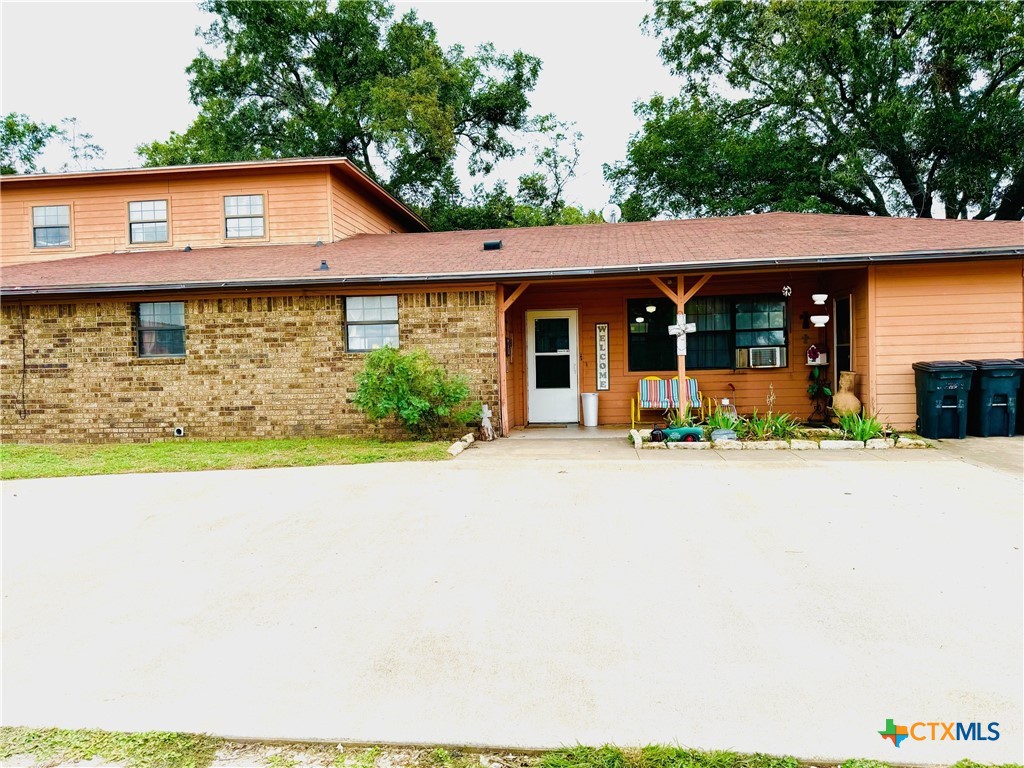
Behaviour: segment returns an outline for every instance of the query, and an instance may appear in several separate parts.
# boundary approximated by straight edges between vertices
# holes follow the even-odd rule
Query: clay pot
[[[860,413],[862,406],[861,402],[853,391],[856,379],[856,373],[851,371],[842,371],[839,376],[839,387],[833,398],[832,410],[838,415],[849,413]]]

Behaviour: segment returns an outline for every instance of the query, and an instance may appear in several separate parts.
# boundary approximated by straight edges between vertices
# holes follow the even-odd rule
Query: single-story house
[[[914,361],[1024,356],[1024,224],[782,213],[701,219],[436,233],[344,159],[311,159],[4,178],[0,183],[3,224],[0,335],[3,439],[30,442],[170,439],[176,428],[197,439],[342,434],[368,428],[350,401],[366,350],[384,344],[426,349],[452,372],[467,377],[474,398],[492,406],[501,432],[533,423],[575,423],[581,419],[580,393],[598,392],[600,424],[625,424],[640,377],[678,374],[677,338],[669,334],[681,305],[693,329],[686,338],[685,372],[711,401],[729,397],[741,413],[764,410],[771,390],[776,411],[809,417],[807,351],[812,345],[829,359],[823,374],[832,382],[840,371],[856,371],[856,393],[868,410],[901,430],[915,427]]]

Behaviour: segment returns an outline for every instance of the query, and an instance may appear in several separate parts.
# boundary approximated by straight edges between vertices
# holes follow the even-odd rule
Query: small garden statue
[[[495,432],[490,420],[492,412],[487,404],[482,404],[481,409],[481,415],[482,417],[480,429],[480,438],[484,441],[491,441],[495,439]]]

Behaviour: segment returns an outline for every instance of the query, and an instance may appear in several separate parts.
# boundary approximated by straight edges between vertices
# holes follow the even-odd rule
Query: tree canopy
[[[635,107],[645,126],[630,140],[624,162],[605,166],[605,177],[614,184],[628,220],[659,215],[720,215],[777,210],[930,217],[935,203],[943,205],[946,217],[1020,219],[1024,213],[1024,5],[1005,0],[984,3],[956,2],[781,0],[743,2],[659,0],[644,25],[660,39],[662,60],[684,81],[678,96],[657,96]]]
[[[279,0],[273,3],[244,0],[206,0],[200,7],[218,17],[202,35],[217,53],[200,52],[188,68],[191,99],[201,112],[187,131],[137,148],[148,166],[298,156],[334,155],[349,157],[380,183],[416,206],[458,191],[453,165],[460,147],[467,151],[472,172],[488,172],[498,160],[512,157],[517,151],[508,134],[528,126],[529,95],[542,68],[539,59],[517,50],[506,55],[485,44],[469,55],[460,45],[445,49],[439,44],[434,26],[411,11],[396,19],[392,5],[380,1]]]
[[[0,125],[0,174],[33,173],[41,170],[38,165],[40,156],[54,138],[64,145],[70,160],[61,166],[60,171],[83,170],[93,161],[103,157],[105,151],[92,141],[92,134],[81,130],[77,118],[69,117],[61,119],[61,126],[32,120],[28,115],[12,112],[4,116]]]

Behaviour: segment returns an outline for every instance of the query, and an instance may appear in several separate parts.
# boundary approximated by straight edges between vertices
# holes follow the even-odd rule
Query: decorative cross
[[[687,352],[686,334],[693,333],[697,330],[695,323],[687,323],[685,314],[681,313],[677,315],[677,323],[669,326],[668,331],[670,335],[676,336],[677,340],[677,356],[685,356]]]

